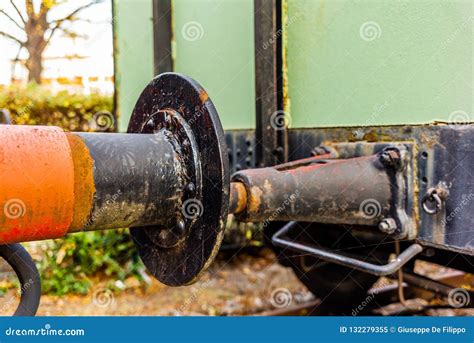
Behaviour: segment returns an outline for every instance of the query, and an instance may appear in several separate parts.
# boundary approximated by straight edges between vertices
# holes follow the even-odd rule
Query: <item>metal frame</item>
[[[172,25],[172,0],[153,0],[153,32],[154,54],[154,71],[156,75],[166,72],[173,72],[172,43],[173,32]]]
[[[402,252],[397,258],[384,265],[377,265],[337,253],[330,252],[330,251],[315,247],[306,245],[281,238],[284,236],[293,228],[296,226],[297,222],[292,221],[288,223],[276,233],[272,237],[272,243],[279,247],[292,249],[298,252],[305,252],[312,256],[331,262],[378,276],[385,276],[393,274],[423,250],[422,246],[416,243],[413,244]]]
[[[282,8],[281,0],[255,0],[254,5],[255,40],[255,74],[256,96],[256,159],[258,168],[287,162],[288,156],[287,126],[283,125],[275,129],[275,121],[279,115],[284,121],[283,104],[282,50]]]
[[[414,181],[418,187],[410,200],[414,208],[419,208],[419,213],[415,213],[421,223],[417,238],[422,244],[454,253],[473,254],[472,242],[468,239],[470,227],[474,226],[474,219],[469,218],[469,210],[463,211],[468,214],[445,223],[441,221],[458,205],[463,203],[465,192],[469,190],[469,179],[460,174],[467,167],[471,158],[464,153],[468,144],[474,144],[474,129],[470,126],[398,126],[290,129],[286,127],[276,130],[271,124],[273,114],[283,110],[282,45],[282,0],[254,0],[255,50],[256,120],[256,130],[232,130],[225,132],[231,171],[235,172],[243,169],[276,165],[287,162],[290,151],[292,161],[308,157],[315,153],[313,149],[328,141],[339,145],[339,158],[347,158],[371,154],[394,141],[414,142],[415,148],[414,155],[416,169],[414,173]],[[171,0],[154,0],[155,64],[157,73],[173,69],[173,62],[171,56],[172,26]],[[428,191],[441,186],[440,181],[451,182],[455,179],[462,184],[450,191],[446,205],[439,208],[436,213],[431,214],[422,210],[423,206],[418,206],[423,198],[427,198]],[[448,166],[458,162],[462,162],[457,171],[450,176]],[[468,209],[474,206],[469,202]],[[345,142],[352,143],[345,147]]]

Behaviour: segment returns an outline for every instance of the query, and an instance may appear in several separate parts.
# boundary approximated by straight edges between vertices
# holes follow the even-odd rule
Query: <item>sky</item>
[[[46,51],[45,52],[45,57],[56,57],[73,54],[83,55],[93,57],[89,68],[100,70],[113,70],[113,61],[112,54],[113,50],[112,27],[112,17],[111,0],[106,0],[101,3],[96,4],[80,12],[78,17],[88,21],[78,21],[67,26],[80,34],[88,37],[84,39],[78,39],[74,41],[68,38],[63,37],[61,33],[56,33]],[[15,59],[19,45],[0,35],[0,84],[6,84],[11,79],[11,59]],[[90,2],[90,0],[66,0],[63,4],[52,10],[50,19],[60,18],[65,16],[78,7]],[[24,34],[4,16],[0,14],[0,31],[5,31],[18,37],[24,39]],[[9,0],[0,0],[0,9],[4,10],[15,19],[19,19]],[[21,11],[24,11],[24,0],[14,0],[14,2]],[[23,50],[22,57],[26,57],[27,53]],[[39,6],[39,0],[34,4]]]

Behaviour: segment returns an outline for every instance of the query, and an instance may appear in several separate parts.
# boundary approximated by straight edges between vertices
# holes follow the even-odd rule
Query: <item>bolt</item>
[[[315,147],[311,152],[313,156],[316,156],[323,155],[328,153],[328,151],[325,147],[319,146],[320,147]]]
[[[183,220],[179,220],[176,225],[176,228],[175,233],[179,236],[183,235],[185,231],[185,222]]]
[[[384,218],[379,224],[379,228],[383,233],[391,235],[391,234],[395,233],[395,232],[397,229],[396,221],[392,218]]]
[[[149,119],[151,120],[148,120],[146,124],[146,128],[151,131],[153,131],[155,127],[155,124],[153,119]]]
[[[191,183],[188,183],[186,187],[186,191],[187,191],[189,195],[194,195],[196,187],[195,186],[193,182],[189,182]]]
[[[399,168],[401,165],[401,154],[399,149],[395,147],[388,147],[383,150],[379,157],[380,162],[381,162],[384,166],[389,167]]]

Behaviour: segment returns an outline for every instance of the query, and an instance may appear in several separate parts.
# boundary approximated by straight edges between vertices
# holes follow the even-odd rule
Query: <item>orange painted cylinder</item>
[[[65,235],[72,222],[74,210],[74,165],[69,142],[66,133],[56,127],[0,125],[0,204],[2,212],[0,216],[0,244],[61,237]]]
[[[175,213],[180,213],[181,198],[185,184],[185,176],[178,171],[182,170],[177,154],[166,133],[144,134],[70,133],[56,127],[0,125],[0,244],[64,237],[69,232],[112,229],[123,227],[137,227],[158,225],[174,227]]]

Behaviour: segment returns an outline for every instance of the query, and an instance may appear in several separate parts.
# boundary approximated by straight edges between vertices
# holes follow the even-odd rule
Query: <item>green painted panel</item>
[[[175,44],[174,48],[175,70],[194,78],[206,88],[220,115],[224,128],[228,129],[247,128],[255,127],[254,44],[253,0],[173,0],[173,12]]]
[[[424,1],[418,0],[406,1],[384,0],[372,1],[306,0],[287,0],[285,8],[287,23],[285,31],[288,97],[288,110],[291,117],[291,127],[317,127],[429,123],[438,120],[451,120],[462,121],[473,120],[473,43],[474,1]]]
[[[154,75],[153,70],[153,37],[152,4],[152,0],[114,0],[114,19],[115,43],[115,76],[117,95],[117,107],[119,115],[119,131],[126,131],[131,113],[136,102],[143,88],[150,82]]]

